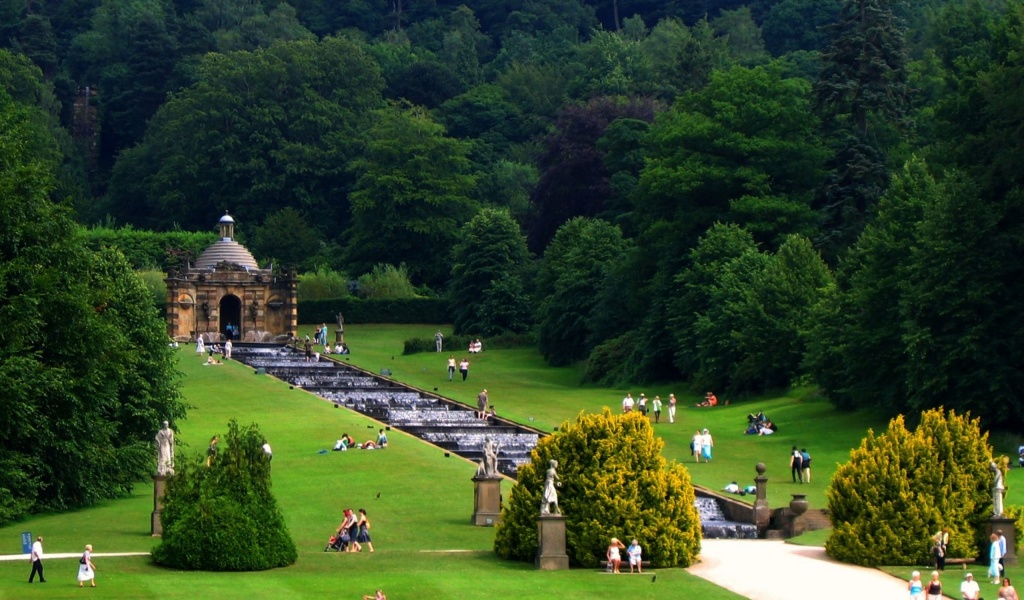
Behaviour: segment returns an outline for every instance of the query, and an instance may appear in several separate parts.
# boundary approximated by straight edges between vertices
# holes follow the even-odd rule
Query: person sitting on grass
[[[347,433],[343,433],[343,437],[336,441],[336,443],[333,449],[335,451],[345,451],[354,444],[353,440]]]
[[[216,359],[214,359],[212,355],[210,355],[204,364],[204,366],[213,365],[218,365],[222,364],[222,362]]]
[[[706,395],[703,401],[695,405],[699,407],[712,407],[717,406],[718,402],[717,397],[713,393],[709,391]]]
[[[382,448],[386,448],[388,444],[388,440],[384,429],[380,429],[378,435],[377,442],[376,440],[377,447]]]
[[[374,595],[364,595],[362,600],[387,600],[385,594],[379,588]]]

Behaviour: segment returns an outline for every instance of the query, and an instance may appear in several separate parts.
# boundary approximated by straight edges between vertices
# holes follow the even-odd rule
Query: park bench
[[[961,565],[962,570],[965,570],[968,564],[974,564],[977,559],[975,558],[947,558],[945,561],[945,565]]]
[[[620,573],[624,568],[628,573],[629,565],[628,558],[621,561],[620,566]],[[642,567],[648,569],[652,567],[652,563],[646,560],[642,560],[641,563]],[[608,561],[604,560],[599,563],[602,570],[607,570],[608,565]]]

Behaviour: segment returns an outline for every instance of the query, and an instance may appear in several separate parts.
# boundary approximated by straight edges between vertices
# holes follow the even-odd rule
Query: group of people
[[[482,343],[479,339],[475,339],[469,343],[467,353],[478,353],[482,352]]]
[[[375,552],[369,530],[371,526],[364,508],[360,508],[357,515],[350,509],[344,509],[343,514],[343,520],[336,532],[337,539],[340,543],[339,551],[350,552],[361,552],[364,544],[370,552]]]
[[[462,380],[466,381],[469,372],[470,362],[468,359],[464,358],[457,362],[453,354],[450,356],[447,362],[447,366],[449,381],[452,381],[457,367],[462,376]]]
[[[633,539],[631,545],[627,547],[617,538],[612,537],[606,553],[608,571],[616,574],[620,573],[621,555],[621,550],[626,550],[631,573],[635,571],[642,574],[642,548],[637,539]]]
[[[196,342],[196,353],[200,355],[204,353],[208,353],[208,358],[205,364],[220,364],[220,361],[214,358],[214,354],[220,354],[226,359],[230,359],[232,352],[232,342],[230,338],[224,342],[223,347],[216,343],[206,344],[200,335]]]
[[[777,427],[772,420],[765,416],[763,411],[759,411],[756,415],[751,413],[747,415],[748,424],[744,434],[751,435],[771,435],[777,431]]]
[[[811,457],[805,448],[799,449],[793,445],[790,455],[790,464],[793,483],[811,483]]]
[[[665,403],[662,400],[658,394],[652,400],[648,400],[645,394],[641,393],[635,401],[631,393],[627,393],[622,402],[622,410],[624,414],[632,412],[635,410],[646,416],[653,413],[655,423],[660,423],[660,416]],[[677,400],[674,394],[670,394],[668,401],[668,415],[670,423],[674,423],[676,412]]]
[[[336,441],[332,451],[346,451],[351,448],[368,450],[377,449],[382,449],[387,448],[388,444],[387,436],[384,429],[379,429],[376,440],[371,439],[359,444],[355,443],[352,437],[347,433],[343,433],[342,437]]]
[[[690,445],[692,454],[699,463],[703,457],[705,462],[711,462],[714,443],[713,438],[708,429],[704,427],[703,431],[698,429],[693,437]]]
[[[963,600],[981,600],[979,584],[973,579],[973,574],[968,572],[965,576],[960,588],[961,595]],[[1018,595],[1009,578],[1004,577],[1001,581],[997,580],[992,583],[1000,586],[996,597],[1001,600],[1018,600]],[[942,587],[938,571],[933,571],[931,580],[927,586],[928,600],[942,600]],[[908,586],[912,600],[920,600],[924,586],[921,582],[919,572],[914,571]]]
[[[751,485],[741,488],[736,481],[732,481],[723,488],[723,491],[728,493],[737,494],[743,496],[756,493],[756,486]]]
[[[86,544],[84,552],[79,560],[79,567],[77,579],[79,583],[79,587],[84,587],[84,582],[89,582],[91,587],[96,587],[95,576],[96,569],[92,559],[92,554],[93,546]],[[33,583],[36,575],[38,574],[40,583],[45,583],[43,564],[44,553],[43,548],[43,536],[38,536],[32,547],[30,555],[31,567],[30,575],[28,582]]]
[[[719,402],[716,396],[710,391],[708,391],[705,396],[704,400],[695,404],[695,406],[700,407],[712,407],[717,406]]]
[[[487,389],[485,388],[477,395],[477,416],[481,419],[485,420],[491,417],[495,417],[496,414],[495,406],[489,403],[489,398]]]

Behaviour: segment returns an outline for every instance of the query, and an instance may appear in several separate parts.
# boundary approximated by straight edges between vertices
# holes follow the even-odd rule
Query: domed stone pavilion
[[[181,272],[171,271],[165,280],[167,287],[167,320],[168,334],[177,341],[195,340],[200,334],[207,342],[231,339],[250,341],[270,341],[279,336],[292,336],[297,330],[297,280],[294,274],[273,273],[273,268],[260,268],[251,253],[234,239],[234,219],[226,213],[219,221],[220,239],[204,251],[197,261]]]

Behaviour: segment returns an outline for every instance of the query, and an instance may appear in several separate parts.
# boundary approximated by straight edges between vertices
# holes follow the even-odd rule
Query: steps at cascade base
[[[802,519],[805,531],[813,531],[832,528],[832,524],[827,509],[810,509],[800,517]]]

